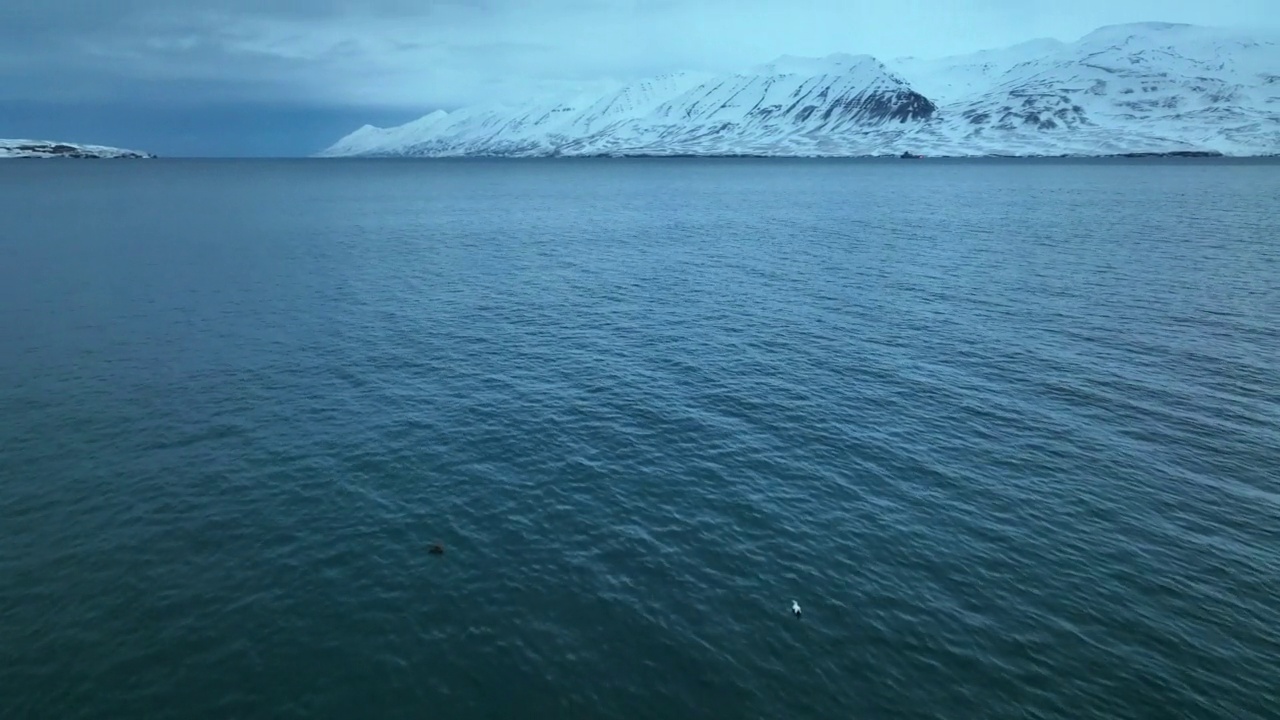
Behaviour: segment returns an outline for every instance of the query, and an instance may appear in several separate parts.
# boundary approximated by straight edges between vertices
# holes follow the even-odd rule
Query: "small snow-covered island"
[[[0,139],[0,158],[70,158],[93,159],[105,158],[116,159],[143,159],[156,158],[153,154],[137,151],[105,146],[78,144],[74,143],[33,140]]]
[[[871,56],[838,54],[820,58],[783,57],[744,72],[723,75],[683,72],[637,82],[597,97],[506,102],[435,112],[396,128],[364,126],[318,154],[323,157],[606,156],[960,157],[1125,156],[1260,156],[1280,153],[1280,39],[1219,28],[1155,22],[1102,27],[1073,42],[1041,38],[1005,48],[940,59],[905,57],[883,62]]]

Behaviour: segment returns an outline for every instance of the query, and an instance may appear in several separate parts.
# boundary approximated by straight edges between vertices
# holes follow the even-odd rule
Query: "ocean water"
[[[769,718],[1172,718],[1277,719],[1280,703],[1280,163],[1217,161],[856,161],[682,160],[10,162],[0,172],[0,718]]]

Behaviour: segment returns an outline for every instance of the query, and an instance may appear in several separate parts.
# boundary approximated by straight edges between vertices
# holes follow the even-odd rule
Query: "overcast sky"
[[[1280,0],[635,0],[0,0],[0,137],[32,137],[124,145],[168,155],[295,155],[312,153],[365,122],[382,125],[404,122],[438,108],[448,109],[494,97],[514,98],[534,93],[588,91],[598,86],[677,69],[738,70],[787,54],[869,53],[885,59],[903,55],[942,56],[1048,37],[1071,41],[1101,25],[1150,20],[1248,27],[1280,24]]]

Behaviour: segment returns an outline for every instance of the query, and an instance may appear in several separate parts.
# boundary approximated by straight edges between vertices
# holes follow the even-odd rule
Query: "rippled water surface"
[[[394,162],[15,162],[0,170],[0,718],[960,718],[1280,718],[1280,164],[1215,161],[885,162],[711,160]]]

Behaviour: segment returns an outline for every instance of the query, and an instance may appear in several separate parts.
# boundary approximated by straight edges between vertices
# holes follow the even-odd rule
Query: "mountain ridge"
[[[742,72],[722,74],[674,73],[632,83],[598,98],[543,103],[532,101],[434,112],[395,128],[362,127],[318,154],[322,156],[423,156],[702,155],[837,156],[923,154],[935,156],[1189,154],[1272,155],[1280,151],[1280,45],[1268,37],[1193,25],[1151,22],[1100,27],[1071,43],[1044,38],[966,55],[928,60],[904,56],[886,63],[866,54],[835,53],[815,59],[786,54]]]

